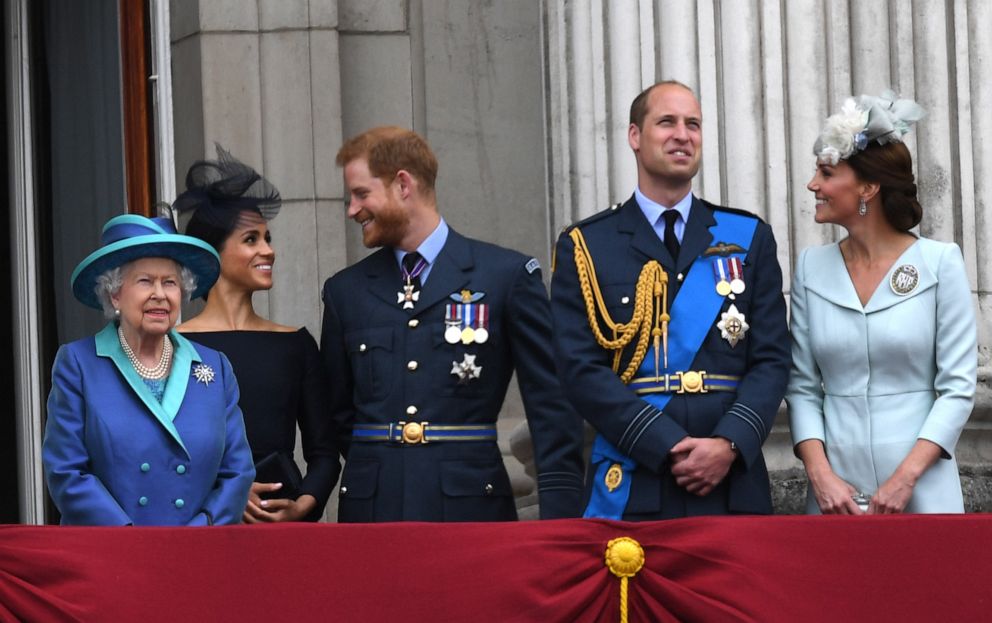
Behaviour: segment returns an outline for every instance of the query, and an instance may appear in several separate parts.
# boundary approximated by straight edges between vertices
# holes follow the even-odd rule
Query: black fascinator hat
[[[279,191],[255,170],[236,159],[220,145],[216,143],[217,160],[204,160],[193,163],[186,175],[186,190],[174,201],[173,209],[181,215],[193,212],[185,228],[186,234],[203,240],[219,251],[232,231],[242,223],[272,219],[280,212],[281,200]]]

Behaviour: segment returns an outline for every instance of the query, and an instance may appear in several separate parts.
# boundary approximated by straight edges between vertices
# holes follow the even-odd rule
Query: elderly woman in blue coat
[[[816,196],[815,221],[843,226],[848,235],[838,243],[804,250],[796,264],[792,293],[793,368],[787,393],[795,451],[804,463],[810,481],[807,511],[837,514],[884,514],[906,512],[963,512],[963,502],[955,454],[956,444],[973,406],[977,372],[977,337],[972,298],[960,249],[956,245],[915,236],[910,230],[921,221],[922,208],[917,198],[911,155],[901,138],[924,113],[917,104],[888,92],[879,97],[862,96],[847,100],[840,113],[830,117],[816,145],[817,169],[807,188]]]
[[[98,334],[61,346],[55,360],[43,449],[43,463],[50,492],[65,525],[202,525],[239,523],[254,476],[253,464],[238,403],[239,392],[231,367],[224,355],[188,341],[174,330],[182,302],[209,290],[219,274],[219,258],[209,244],[177,233],[171,219],[123,215],[112,218],[103,229],[101,247],[82,261],[72,275],[73,294],[84,304],[104,311],[111,320]]]

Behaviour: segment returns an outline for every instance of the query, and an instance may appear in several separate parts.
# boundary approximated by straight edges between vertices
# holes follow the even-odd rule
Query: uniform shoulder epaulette
[[[752,212],[746,210],[724,206],[712,204],[708,202],[705,202],[711,209],[736,214],[742,216],[754,218],[760,222],[764,222],[760,216]]]
[[[607,208],[596,213],[590,216],[575,222],[565,227],[562,233],[566,234],[576,227],[581,227],[598,221],[618,213],[623,204],[624,203],[616,203]]]

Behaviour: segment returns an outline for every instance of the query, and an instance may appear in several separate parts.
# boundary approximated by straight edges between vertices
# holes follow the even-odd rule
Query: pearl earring
[[[859,203],[858,214],[863,217],[867,215],[868,211],[868,207],[866,202],[864,198],[861,198]]]

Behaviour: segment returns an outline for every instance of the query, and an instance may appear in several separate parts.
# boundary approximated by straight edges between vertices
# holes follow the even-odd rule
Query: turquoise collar
[[[111,322],[95,336],[96,352],[98,356],[110,358],[131,388],[160,423],[189,456],[189,454],[173,422],[183,402],[191,373],[192,363],[203,361],[192,343],[173,329],[167,334],[174,346],[174,351],[171,371],[167,378],[165,392],[161,403],[159,403],[130,363],[119,342],[116,322]]]

